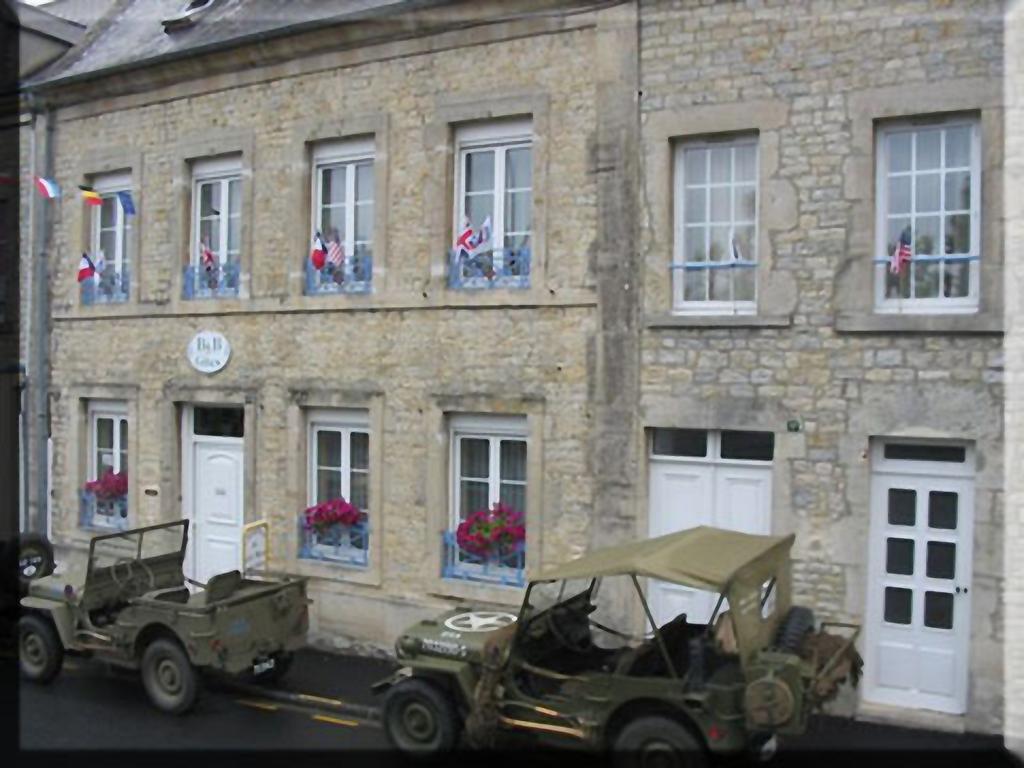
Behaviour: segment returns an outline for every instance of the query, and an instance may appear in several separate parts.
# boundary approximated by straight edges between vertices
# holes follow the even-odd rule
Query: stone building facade
[[[310,577],[316,635],[385,648],[409,620],[467,600],[514,606],[524,574],[595,546],[704,523],[797,536],[795,590],[824,619],[859,621],[868,664],[864,690],[841,710],[997,733],[1003,726],[1002,2],[658,2],[508,6],[439,3],[376,9],[340,28],[332,17],[264,30],[262,39],[187,42],[218,23],[217,3],[176,42],[147,4],[122,2],[35,89],[55,109],[56,177],[66,190],[90,184],[110,200],[99,215],[71,193],[56,204],[51,393],[54,536],[68,558],[82,552],[94,528],[190,517],[195,531],[189,565],[197,575],[237,560],[244,525],[267,522],[269,567]],[[525,545],[495,564],[455,550],[454,529],[468,513],[500,500],[525,513]],[[338,241],[368,267],[335,289],[329,272],[308,272],[313,232],[344,221]],[[484,210],[505,235],[503,260],[452,264],[464,210],[478,232]],[[304,508],[342,494],[366,514],[343,538],[302,530]],[[123,281],[77,283],[78,256],[105,244]],[[127,503],[100,506],[82,488],[107,468],[127,472]],[[207,344],[231,344],[227,365],[212,374],[198,371],[185,352],[201,331]],[[656,610],[706,611],[701,597],[651,585]],[[117,39],[129,28],[165,60],[130,64]],[[888,259],[906,223],[914,260],[888,278]],[[130,191],[136,214],[118,206],[117,191]]]

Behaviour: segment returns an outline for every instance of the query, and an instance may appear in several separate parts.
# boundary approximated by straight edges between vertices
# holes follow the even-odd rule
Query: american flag
[[[337,267],[342,264],[344,256],[342,248],[339,242],[332,238],[328,243],[327,248],[327,261]]]
[[[890,259],[890,273],[897,275],[901,273],[905,264],[909,264],[912,260],[911,237],[910,227],[906,227],[901,234],[899,241],[894,249]]]

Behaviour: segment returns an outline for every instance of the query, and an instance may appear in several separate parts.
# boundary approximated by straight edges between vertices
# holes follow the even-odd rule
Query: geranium
[[[339,497],[321,502],[305,509],[303,524],[306,530],[316,530],[321,535],[334,525],[351,526],[359,522],[362,513],[358,508],[343,498]]]
[[[459,525],[456,531],[456,540],[459,547],[467,553],[485,558],[509,554],[525,540],[525,528],[522,514],[501,502],[496,502],[490,510],[479,510],[472,513]]]
[[[84,490],[94,494],[97,499],[103,501],[109,501],[126,497],[128,490],[127,472],[115,472],[108,470],[100,479],[85,482]]]

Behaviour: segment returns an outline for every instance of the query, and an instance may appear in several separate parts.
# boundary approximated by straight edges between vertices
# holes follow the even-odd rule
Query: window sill
[[[477,603],[487,603],[509,607],[511,613],[518,614],[518,609],[521,605],[525,587],[506,586],[437,577],[433,585],[432,594],[439,597],[458,600],[466,600]]]
[[[793,319],[789,316],[771,315],[668,315],[653,315],[645,318],[645,327],[649,329],[688,328],[740,328],[744,327],[757,328],[790,327]]]
[[[841,313],[836,316],[834,326],[837,333],[926,333],[1003,334],[1003,317],[989,313],[965,314],[911,314],[889,313]]]

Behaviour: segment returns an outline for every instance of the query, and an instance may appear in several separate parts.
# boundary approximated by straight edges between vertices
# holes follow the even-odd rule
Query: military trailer
[[[391,744],[405,752],[423,755],[451,749],[464,737],[468,745],[491,746],[504,734],[526,734],[545,743],[615,751],[625,756],[671,758],[667,764],[698,764],[711,754],[771,754],[778,736],[803,732],[810,712],[835,696],[842,681],[857,682],[862,662],[853,645],[860,628],[850,624],[823,624],[816,629],[810,610],[790,604],[790,552],[794,537],[758,536],[701,526],[694,529],[597,551],[536,576],[528,585],[519,613],[461,608],[413,626],[397,639],[396,652],[402,668],[374,688],[386,692],[382,719]],[[656,579],[717,594],[717,605],[706,623],[689,623],[685,612],[658,627],[641,586],[640,578]],[[642,617],[650,630],[637,637],[627,630],[640,624],[629,616]]]
[[[93,537],[84,571],[64,575],[55,573],[29,582],[18,625],[20,667],[23,677],[42,684],[52,681],[60,671],[65,651],[88,655],[122,667],[140,670],[145,689],[154,706],[168,713],[183,713],[192,707],[198,692],[198,670],[214,670],[233,675],[247,673],[273,677],[286,671],[293,651],[304,644],[308,626],[308,603],[305,579],[261,580],[243,578],[237,570],[216,575],[203,585],[183,575],[183,562],[187,545],[188,521],[183,520]],[[198,588],[190,592],[187,582]]]

